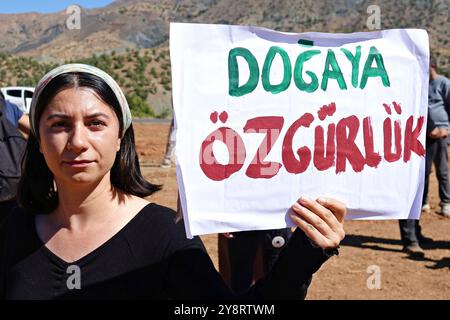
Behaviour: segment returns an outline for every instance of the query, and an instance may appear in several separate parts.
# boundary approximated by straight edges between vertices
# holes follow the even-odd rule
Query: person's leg
[[[399,222],[401,237],[402,243],[406,246],[414,244],[418,244],[418,240],[416,234],[416,221],[418,220],[410,219],[401,219],[403,220],[399,220]]]
[[[229,239],[228,245],[228,249],[230,268],[230,286],[233,291],[237,293],[243,293],[252,285],[253,279],[253,273],[254,263],[259,243],[260,243],[259,238],[258,231],[246,231],[233,233],[234,238]]]
[[[448,160],[447,139],[438,139],[436,143],[436,154],[434,158],[434,164],[435,162],[437,181],[438,179],[440,202],[441,210],[441,214],[450,210],[450,188],[448,174]]]
[[[426,141],[426,147],[425,168],[425,172],[424,191],[422,201],[422,206],[426,204],[428,204],[428,197],[429,181],[429,177],[431,172],[432,166],[436,152],[437,148],[436,140],[435,139],[427,138]]]
[[[421,210],[426,212],[430,211],[428,199],[429,185],[429,178],[431,173],[432,165],[435,161],[439,149],[439,145],[438,140],[429,138],[427,136],[426,142],[425,175],[424,192],[422,202],[422,208],[424,208],[424,205],[428,205],[428,210]],[[412,244],[413,245],[417,244],[421,245],[430,243],[433,240],[422,235],[421,228],[419,220],[413,220],[409,222],[402,222],[400,226],[402,236],[402,240],[405,247]],[[412,236],[412,228],[413,224],[414,226],[414,236]]]
[[[166,147],[165,157],[164,157],[162,166],[164,167],[168,167],[171,165],[172,161],[172,157],[174,149],[175,142],[174,131],[174,119],[172,119],[167,140]]]
[[[399,220],[399,223],[401,238],[403,245],[403,250],[409,252],[411,248],[411,250],[415,250],[420,251],[419,241],[418,237],[421,236],[420,227],[417,220],[409,219]],[[436,153],[437,147],[436,140],[427,137],[426,141],[425,174],[424,192],[422,200],[422,206],[429,203],[428,202],[429,176],[430,175],[434,157]]]
[[[419,220],[415,220],[415,233],[418,240],[420,246],[428,245],[432,243],[433,241],[433,239],[425,236],[422,234],[422,229],[420,225]]]
[[[400,229],[401,233],[401,238],[403,245],[403,252],[407,253],[413,256],[423,256],[424,254],[423,250],[420,246],[419,241],[416,234],[417,220],[409,219],[399,220]]]

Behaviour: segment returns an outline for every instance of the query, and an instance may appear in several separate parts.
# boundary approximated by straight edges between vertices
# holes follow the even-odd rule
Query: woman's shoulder
[[[180,237],[182,238],[186,238],[184,229],[184,225],[183,221],[177,221],[177,217],[176,213],[173,209],[160,205],[156,203],[150,202],[143,208],[139,214],[140,221],[139,226],[144,229],[149,231],[151,230],[154,235],[175,237],[176,238]]]
[[[12,242],[17,242],[22,245],[32,243],[36,240],[35,235],[35,231],[34,227],[35,221],[35,215],[22,209],[23,208],[16,207],[9,212],[8,216],[4,219],[0,228],[0,241],[5,241],[13,239]]]
[[[23,229],[20,227],[25,227],[30,225],[30,223],[33,223],[34,219],[34,215],[30,213],[19,207],[16,207],[11,210],[3,220],[2,225],[3,229],[10,228],[14,227],[14,230],[19,230]]]
[[[158,251],[165,256],[173,253],[178,250],[190,248],[204,248],[199,238],[187,239],[183,220],[177,221],[176,217],[176,213],[173,209],[151,202],[144,206],[131,222],[131,228],[127,228],[127,237],[140,248],[145,250],[149,249]]]
[[[174,210],[168,207],[160,205],[156,203],[152,202],[143,203],[142,208],[138,214],[137,214],[144,222],[148,222],[152,224],[152,225],[157,224],[164,224],[168,226],[166,227],[171,227],[175,223],[176,213]]]
[[[130,219],[130,223],[132,225],[132,229],[141,229],[145,228],[149,231],[156,231],[163,229],[167,231],[173,229],[176,215],[175,211],[168,207],[163,206],[139,197],[132,196],[126,201],[125,207],[132,216]],[[138,223],[134,222],[138,219]]]
[[[2,225],[0,229],[0,261],[8,257],[8,261],[18,261],[32,252],[38,249],[41,245],[41,244],[38,240],[34,227],[34,215],[20,208],[15,208],[9,213],[7,218]]]

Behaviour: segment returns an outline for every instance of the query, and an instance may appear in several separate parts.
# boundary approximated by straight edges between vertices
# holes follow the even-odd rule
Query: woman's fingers
[[[345,217],[347,212],[346,205],[340,201],[337,200],[332,198],[321,197],[317,199],[318,204],[319,203],[326,208],[329,209],[340,223],[343,224]]]
[[[302,203],[300,204],[297,202],[293,204],[292,209],[301,217],[308,223],[310,224],[322,234],[325,235],[331,234],[334,231],[330,227],[328,223],[322,218],[320,214],[317,214],[317,208],[310,205],[305,205]],[[328,209],[322,208],[326,211]]]
[[[300,216],[296,213],[291,210],[291,213],[290,213],[292,221],[301,229],[302,229],[308,238],[316,245],[324,249],[336,248],[339,244],[338,238],[332,239],[327,238],[320,232],[311,224],[306,221]]]
[[[321,218],[332,230],[336,231],[340,230],[342,226],[335,215],[332,210],[329,209],[320,203],[319,199],[324,203],[328,203],[326,198],[320,198],[317,200],[316,201],[301,197],[298,201],[301,205],[307,208],[313,212]],[[328,201],[330,203],[333,201]]]
[[[313,242],[319,246],[320,246],[319,242],[323,240],[322,239],[320,232],[302,218],[296,213],[291,210],[289,214],[292,220],[299,228],[303,230],[307,237],[313,241]]]
[[[292,207],[290,215],[294,223],[303,230],[308,237],[317,245],[325,249],[333,248],[338,246],[340,242],[345,236],[342,222],[345,218],[346,208],[343,203],[331,198],[319,198],[317,201],[308,199],[301,197]]]

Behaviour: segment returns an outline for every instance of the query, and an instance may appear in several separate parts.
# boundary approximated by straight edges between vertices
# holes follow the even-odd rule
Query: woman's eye
[[[58,121],[60,122],[56,122],[51,125],[52,128],[65,128],[69,127],[69,123],[64,121]]]
[[[88,125],[93,127],[97,127],[97,128],[107,125],[102,121],[98,120],[94,120],[94,121],[89,122]]]

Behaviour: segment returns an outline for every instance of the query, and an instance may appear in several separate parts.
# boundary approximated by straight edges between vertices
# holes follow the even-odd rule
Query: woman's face
[[[113,165],[117,152],[120,148],[119,129],[118,119],[114,111],[98,97],[92,89],[82,87],[62,90],[56,95],[45,108],[39,121],[40,150],[43,154],[49,168],[52,172],[57,183],[86,184],[99,182],[108,174]]]

